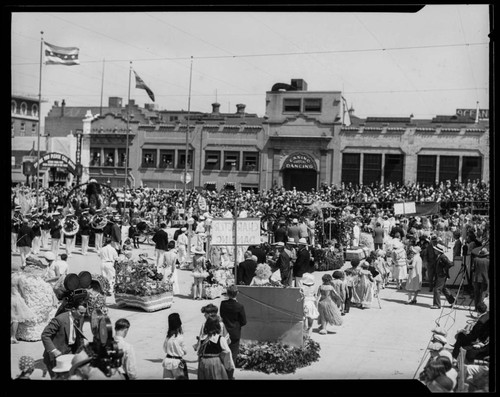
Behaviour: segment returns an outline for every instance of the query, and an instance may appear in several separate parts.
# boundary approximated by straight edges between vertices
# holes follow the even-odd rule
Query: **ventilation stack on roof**
[[[291,79],[291,85],[295,87],[299,91],[307,91],[307,83],[302,79]]]
[[[122,106],[122,98],[118,97],[109,97],[108,102],[109,107],[116,108],[121,108]]]
[[[214,103],[212,103],[212,113],[213,115],[217,115],[220,114],[220,104],[216,102]]]
[[[65,101],[63,98],[61,105],[61,117],[64,117]]]
[[[237,109],[237,112],[235,113],[240,114],[244,115],[245,113],[245,109],[246,105],[244,104],[238,104],[236,105]]]

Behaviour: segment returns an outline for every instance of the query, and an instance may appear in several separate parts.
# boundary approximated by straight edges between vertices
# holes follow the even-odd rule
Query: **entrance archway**
[[[316,162],[312,156],[306,153],[301,153],[297,152],[290,155],[283,163],[282,170],[283,186],[288,190],[295,188],[299,191],[309,191],[317,188],[317,169]]]

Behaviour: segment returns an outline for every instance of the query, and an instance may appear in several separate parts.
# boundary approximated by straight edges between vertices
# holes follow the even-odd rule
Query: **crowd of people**
[[[415,305],[425,282],[433,295],[432,309],[442,309],[441,294],[453,308],[458,301],[446,285],[451,266],[465,266],[468,283],[473,287],[475,311],[482,316],[485,311],[483,305],[489,294],[489,224],[487,216],[474,214],[460,202],[489,201],[489,187],[481,181],[463,183],[443,183],[433,186],[406,185],[402,186],[323,186],[316,192],[287,191],[277,187],[265,192],[207,191],[187,191],[185,212],[183,192],[144,188],[129,190],[127,211],[120,213],[120,205],[97,190],[73,190],[62,187],[45,188],[39,194],[37,207],[35,193],[26,187],[12,189],[11,251],[21,255],[21,270],[13,277],[12,296],[16,298],[11,310],[11,342],[16,344],[19,325],[37,321],[45,328],[40,334],[46,348],[45,361],[52,378],[57,376],[58,356],[72,355],[70,362],[88,360],[90,352],[78,349],[73,339],[71,349],[50,354],[54,349],[46,336],[56,317],[66,313],[71,322],[89,312],[87,307],[70,307],[62,313],[54,314],[59,302],[56,295],[43,308],[44,317],[32,311],[22,279],[27,274],[39,284],[56,289],[67,274],[67,258],[75,253],[78,239],[82,256],[93,248],[101,259],[100,288],[92,289],[102,309],[105,296],[112,293],[115,280],[115,262],[120,258],[133,258],[141,223],[150,227],[155,251],[154,266],[174,284],[174,295],[178,293],[177,269],[190,268],[193,276],[192,299],[204,299],[205,282],[218,270],[223,271],[229,303],[221,305],[220,316],[214,311],[207,316],[196,347],[199,358],[198,379],[232,379],[239,346],[239,333],[246,322],[244,311],[235,299],[238,285],[288,287],[300,287],[304,303],[304,331],[309,336],[317,320],[320,335],[327,334],[329,327],[342,325],[352,306],[368,310],[376,300],[380,308],[379,292],[391,285],[408,293],[407,305]],[[262,244],[234,251],[232,247],[211,247],[208,238],[211,221],[218,217],[230,218],[235,214],[239,217],[262,218]],[[186,379],[185,347],[182,336],[182,323],[178,312],[169,316],[169,328],[164,346],[166,357],[163,364],[165,378]],[[420,216],[395,213],[392,202],[410,201],[447,203],[438,214]],[[457,345],[469,347],[478,341],[465,330],[462,337],[457,335]],[[333,234],[324,226],[334,218],[346,227],[336,227]],[[121,324],[116,331],[123,339],[130,324]],[[433,388],[435,377],[422,374],[421,379]],[[44,254],[44,260],[35,260],[34,255],[40,254],[40,248],[51,249]],[[316,286],[314,271],[327,271]],[[314,206],[318,202],[331,204],[323,211]],[[134,368],[121,374],[134,379]],[[450,364],[456,366],[455,349]],[[80,378],[89,378],[89,374],[80,373]]]

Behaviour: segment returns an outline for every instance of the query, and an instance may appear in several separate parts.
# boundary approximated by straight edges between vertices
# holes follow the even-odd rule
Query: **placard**
[[[237,245],[247,246],[252,245],[260,245],[260,227],[261,229],[260,219],[256,218],[242,218],[237,220]],[[229,219],[217,218],[212,220],[210,231],[211,240],[210,243],[213,246],[223,246],[234,245],[234,219]]]
[[[415,202],[406,202],[404,203],[394,203],[394,214],[396,215],[401,214],[405,215],[410,214],[414,214],[416,213],[416,209]]]

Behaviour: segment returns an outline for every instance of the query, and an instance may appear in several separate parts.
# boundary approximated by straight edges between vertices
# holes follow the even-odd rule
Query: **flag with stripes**
[[[155,97],[153,92],[152,91],[140,77],[135,71],[134,71],[136,83],[136,88],[144,89],[145,90],[152,101],[155,102]]]
[[[44,42],[45,65],[65,65],[69,66],[74,65],[79,65],[79,48],[75,47],[61,47],[57,46]]]

